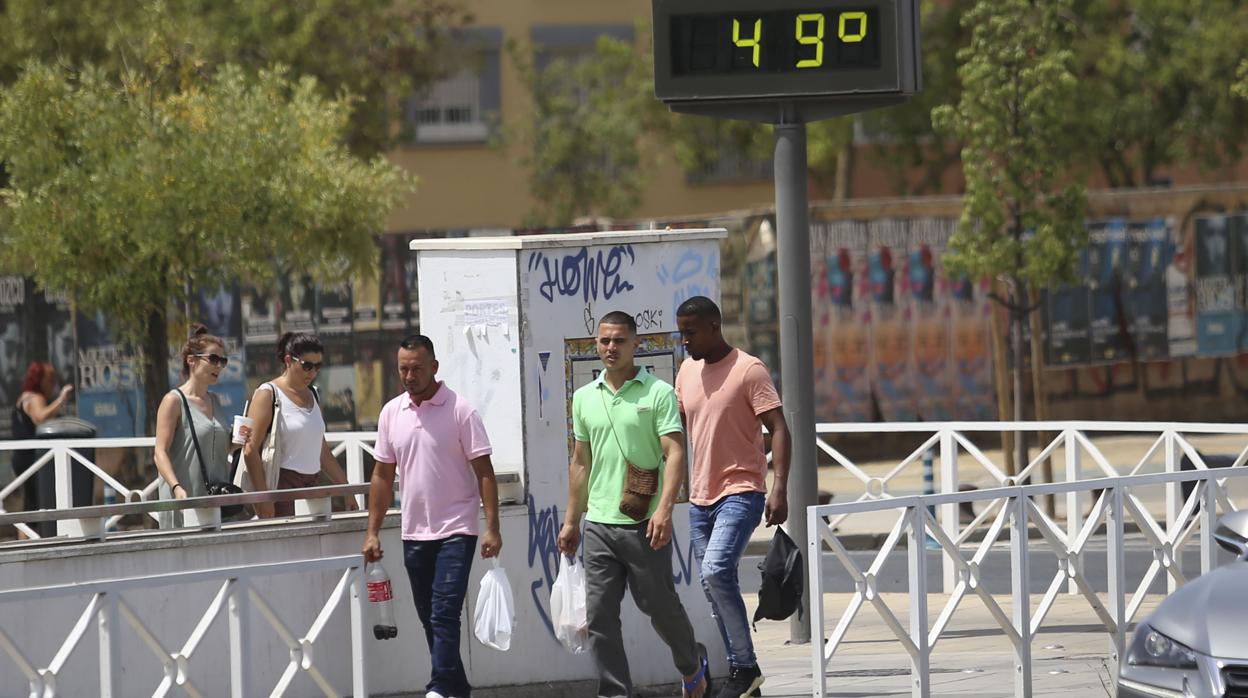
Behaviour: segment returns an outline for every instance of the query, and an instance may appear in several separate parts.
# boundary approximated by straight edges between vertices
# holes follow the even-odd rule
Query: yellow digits
[[[799,43],[805,45],[816,45],[815,58],[799,60],[796,65],[797,68],[807,68],[820,67],[823,62],[823,43],[825,24],[824,14],[801,14],[796,17],[796,37]],[[813,36],[806,33],[805,24],[813,21],[816,25],[816,30]]]
[[[755,21],[753,29],[753,34],[752,38],[741,38],[740,31],[740,22],[736,19],[733,20],[733,42],[735,46],[743,48],[752,48],[752,63],[755,68],[759,67],[760,63],[761,18]]]
[[[839,18],[838,31],[838,36],[843,43],[854,43],[861,42],[865,37],[867,33],[867,13],[860,11],[842,13]],[[847,33],[846,26],[848,21],[857,21],[859,24],[856,33]]]

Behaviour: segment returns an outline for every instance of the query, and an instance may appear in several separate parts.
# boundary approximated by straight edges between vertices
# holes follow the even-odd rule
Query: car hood
[[[1248,562],[1237,561],[1214,570],[1190,582],[1166,598],[1146,621],[1154,629],[1200,653],[1221,658],[1248,659]]]

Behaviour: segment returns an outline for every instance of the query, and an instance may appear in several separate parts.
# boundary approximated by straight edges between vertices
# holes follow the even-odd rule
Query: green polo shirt
[[[595,380],[574,392],[572,404],[573,433],[576,440],[589,443],[591,451],[587,521],[610,524],[629,524],[637,523],[618,510],[626,477],[627,459],[640,468],[659,468],[659,490],[652,500],[648,516],[653,514],[662,493],[663,457],[659,436],[683,431],[674,390],[670,384],[656,378],[643,368],[615,393],[605,381],[605,370]]]

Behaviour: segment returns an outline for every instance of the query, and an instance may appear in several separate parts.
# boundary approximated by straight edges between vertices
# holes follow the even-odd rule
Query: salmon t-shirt
[[[746,492],[765,492],[766,461],[762,428],[758,415],[782,405],[769,373],[762,361],[736,348],[719,361],[711,363],[701,360],[685,359],[674,382],[679,405],[686,418],[688,438],[692,452],[693,473],[690,489],[690,502],[707,507],[727,495]]]

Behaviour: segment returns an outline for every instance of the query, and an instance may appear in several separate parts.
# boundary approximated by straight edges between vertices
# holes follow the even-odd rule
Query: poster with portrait
[[[1094,223],[1089,226],[1089,270],[1088,285],[1090,292],[1091,312],[1090,325],[1092,362],[1114,362],[1128,359],[1128,331],[1123,309],[1125,302],[1125,288],[1124,279],[1127,269],[1127,228],[1125,220],[1115,219],[1109,221]]]
[[[1047,339],[1045,361],[1047,366],[1054,367],[1088,365],[1092,356],[1090,322],[1091,318],[1090,291],[1086,283],[1078,283],[1059,287],[1045,292],[1043,313]],[[1076,276],[1080,279],[1088,279],[1090,261],[1088,251],[1080,250]]]
[[[79,312],[75,314],[78,352],[77,369],[78,416],[96,426],[98,437],[129,437],[145,435],[145,408],[139,363],[131,349],[117,341],[102,312]]]
[[[42,292],[37,294],[37,323],[43,324],[47,341],[47,356],[61,382],[72,382],[76,375],[76,360],[74,320],[72,303],[68,294],[64,292]],[[72,411],[63,411],[62,414],[72,414]]]
[[[243,336],[245,345],[277,343],[279,335],[279,296],[274,286],[259,287],[251,285],[243,285],[241,292],[241,311],[243,322]]]
[[[356,371],[352,338],[346,335],[330,335],[322,337],[324,351],[322,356],[323,366],[318,375],[315,382],[320,394],[321,407],[327,431],[349,431],[354,429],[356,409],[355,402],[355,381]]]
[[[917,419],[910,345],[910,332],[912,305],[907,289],[908,263],[908,226],[906,220],[882,219],[868,223],[867,278],[870,297],[871,377],[875,399],[883,419],[887,421],[913,421]]]
[[[1158,361],[1168,357],[1166,281],[1165,274],[1171,253],[1168,226],[1165,219],[1157,218],[1144,221],[1133,221],[1128,227],[1129,241],[1125,307],[1135,358],[1141,361]]]
[[[281,294],[281,320],[280,329],[282,334],[289,332],[315,332],[316,309],[315,286],[309,276],[297,274],[282,275]]]
[[[1248,212],[1228,216],[1228,227],[1230,236],[1235,242],[1235,277],[1237,293],[1237,305],[1239,312],[1239,320],[1237,328],[1238,347],[1241,352],[1248,348]]]
[[[950,285],[940,262],[957,223],[951,219],[918,219],[910,222],[909,255],[907,290],[912,306],[912,373],[915,379],[917,416],[926,421],[948,420],[953,418],[952,315]]]
[[[407,238],[403,235],[387,234],[381,237],[381,329],[387,331],[399,331],[406,330],[408,323],[407,317],[409,304],[406,276],[407,272],[405,264],[408,257],[416,257],[407,250],[406,243]]]
[[[1195,279],[1197,352],[1202,356],[1219,356],[1233,354],[1238,350],[1240,311],[1237,305],[1237,292],[1232,259],[1236,256],[1238,246],[1229,229],[1227,215],[1209,215],[1195,219]]]
[[[225,423],[231,424],[234,416],[242,413],[245,400],[245,363],[240,292],[238,286],[221,284],[214,288],[207,287],[199,288],[194,297],[195,318],[207,327],[209,333],[221,338],[225,343],[225,351],[230,363],[220,372],[218,381],[211,391],[219,395],[225,415]]]
[[[1194,285],[1194,225],[1189,223],[1181,229],[1171,224],[1167,230],[1170,240],[1169,246],[1172,251],[1165,270],[1168,355],[1171,359],[1194,356],[1196,352],[1196,297]]]
[[[27,324],[22,315],[22,309],[27,306],[28,283],[24,277],[16,275],[0,276],[0,404],[6,409],[4,422],[0,427],[0,438],[10,438],[12,425],[8,410],[14,405],[20,395],[26,369],[32,358],[27,348],[28,343],[23,331]]]
[[[872,415],[869,332],[868,321],[870,310],[866,269],[867,225],[861,221],[836,221],[811,225],[813,352],[816,420],[843,422],[871,421]]]
[[[317,287],[316,292],[317,320],[317,333],[323,337],[338,335],[350,335],[352,331],[352,291],[348,282],[345,281],[333,284],[323,284]]]

